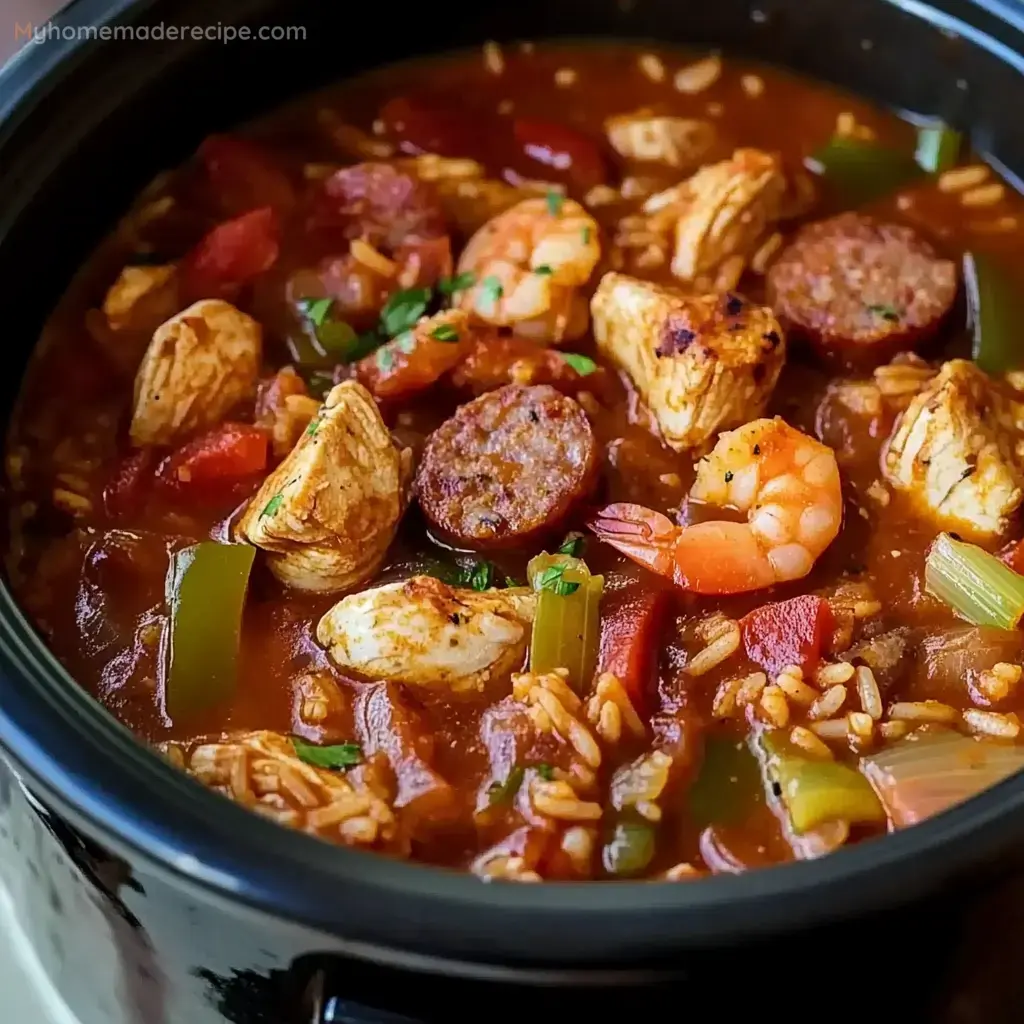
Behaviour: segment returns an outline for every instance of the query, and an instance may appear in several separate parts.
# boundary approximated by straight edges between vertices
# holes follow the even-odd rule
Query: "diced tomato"
[[[472,343],[468,335],[445,341],[432,338],[423,330],[415,330],[404,338],[400,337],[386,344],[383,348],[356,363],[356,378],[379,400],[394,401],[424,391],[462,361]]]
[[[433,287],[440,279],[452,276],[453,262],[450,239],[446,234],[439,237],[412,240],[402,244],[394,251],[393,259],[403,267],[399,277],[404,288]]]
[[[162,461],[157,471],[157,478],[163,486],[181,493],[194,488],[227,487],[266,470],[268,458],[268,436],[265,431],[252,425],[228,422],[186,444]]]
[[[228,214],[237,215],[261,207],[269,207],[282,216],[291,210],[295,202],[295,192],[285,172],[277,166],[272,156],[257,144],[244,139],[220,135],[215,135],[206,139],[200,147],[199,154],[221,206]]]
[[[108,515],[114,518],[133,514],[139,511],[143,502],[147,485],[151,479],[154,456],[151,448],[145,448],[125,458],[118,464],[103,490],[103,500],[105,509]]]
[[[487,135],[487,127],[477,119],[455,109],[430,105],[420,100],[398,97],[386,103],[379,113],[387,134],[398,143],[403,151],[414,154],[433,153],[448,157],[468,157],[478,151]]]
[[[576,131],[559,124],[537,119],[517,118],[513,124],[515,140],[527,157],[543,165],[547,170],[558,172],[584,190],[607,181],[607,164],[599,149],[590,139]]]
[[[669,605],[669,592],[633,589],[620,592],[624,595],[609,610],[602,614],[598,672],[610,672],[618,678],[629,695],[638,713],[642,716],[647,712],[651,692],[654,687],[659,631]]]
[[[834,614],[825,598],[811,595],[803,595],[789,600],[764,605],[745,616],[740,623],[747,656],[771,675],[775,675],[788,665],[796,665],[810,671],[817,665],[835,627]]]
[[[212,229],[182,261],[181,270],[182,291],[188,302],[204,298],[231,298],[242,285],[270,268],[278,259],[280,230],[277,216],[271,207],[262,207],[223,223]]]
[[[1008,545],[999,553],[999,557],[1010,569],[1019,574],[1024,575],[1024,538]]]

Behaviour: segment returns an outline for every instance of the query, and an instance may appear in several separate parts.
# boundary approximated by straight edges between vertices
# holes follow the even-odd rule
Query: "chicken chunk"
[[[774,222],[779,218],[787,183],[778,160],[767,153],[754,149],[738,149],[729,159],[704,167],[686,182],[650,197],[643,206],[643,213],[648,216],[654,230],[670,224],[674,231],[674,250],[670,270],[677,279],[690,282],[720,266],[727,258],[735,256],[749,258]]]
[[[317,638],[340,668],[374,680],[388,679],[410,685],[458,693],[481,691],[489,680],[521,667],[536,607],[536,594],[524,588],[482,591],[450,587],[433,577],[419,576],[345,597],[322,617],[317,629]]]
[[[612,272],[602,279],[592,301],[594,332],[599,351],[628,373],[656,421],[666,443],[677,451],[698,448],[722,432],[762,416],[785,360],[784,334],[770,309],[748,303],[736,295],[684,296],[670,289]]]
[[[347,381],[332,388],[318,418],[313,420],[291,453],[267,479],[251,501],[235,529],[239,538],[265,550],[270,568],[281,581],[300,590],[330,592],[351,589],[368,580],[379,568],[405,508],[411,473],[411,452],[397,448],[369,393],[357,382]]]
[[[644,108],[633,113],[613,116],[605,120],[605,129],[609,142],[618,154],[627,159],[642,161],[660,162],[677,169],[696,167],[715,142],[715,129],[711,122],[674,116],[660,116]]]
[[[291,738],[269,731],[222,735],[215,740],[190,744],[168,743],[161,748],[169,760],[214,790],[282,824],[343,844],[397,850],[401,841],[392,807],[393,791],[387,767],[368,762],[344,774],[301,761]]]
[[[176,270],[175,264],[138,266],[132,265],[124,267],[117,279],[107,292],[101,309],[110,328],[116,331],[137,325],[141,313],[144,319],[152,309],[166,311],[155,323],[161,323],[173,314],[174,310],[167,308],[167,302],[176,299],[176,291],[173,286]]]
[[[883,472],[891,485],[909,494],[923,511],[941,524],[981,539],[1002,534],[1022,502],[1024,479],[1009,431],[1003,426],[1001,411],[1002,399],[988,375],[966,360],[953,360],[944,364],[936,377],[926,383],[897,421],[883,454]]]
[[[238,404],[254,396],[262,351],[262,331],[258,322],[222,300],[204,300],[194,304],[161,325],[154,334],[136,376],[134,413],[129,431],[134,446],[176,444],[194,434],[218,424]]]

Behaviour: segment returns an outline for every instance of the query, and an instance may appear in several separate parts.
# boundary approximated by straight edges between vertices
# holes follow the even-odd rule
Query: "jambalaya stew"
[[[1010,310],[1024,260],[1024,203],[942,123],[914,123],[776,70],[609,45],[568,48],[487,45],[482,52],[390,68],[303,102],[241,133],[208,137],[189,164],[158,179],[81,273],[49,323],[8,440],[9,576],[19,598],[69,672],[115,715],[182,770],[253,811],[331,842],[473,871],[484,880],[688,878],[819,856],[935,814],[1024,767],[1021,741],[1024,447],[1024,356]]]

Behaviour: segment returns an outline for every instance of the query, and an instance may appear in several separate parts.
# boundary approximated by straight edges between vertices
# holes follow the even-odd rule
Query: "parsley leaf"
[[[518,587],[522,585],[512,577],[505,575],[504,578],[504,585],[507,587]]]
[[[563,565],[554,565],[545,570],[541,575],[538,581],[538,589],[552,592],[559,596],[567,596],[579,589],[580,583],[563,580],[563,575],[567,567]]]
[[[548,265],[541,265],[533,268],[533,273],[542,276],[549,276],[553,274],[553,269]]]
[[[441,324],[433,329],[430,336],[435,339],[442,342],[457,342],[459,339],[459,334],[455,327],[450,324]]]
[[[267,504],[260,513],[260,518],[267,516],[273,516],[279,509],[283,502],[283,495],[279,493],[271,497]]]
[[[891,305],[881,304],[867,306],[868,311],[877,314],[883,319],[890,322],[899,322],[900,318],[899,312]]]
[[[582,228],[581,236],[583,244],[586,245],[590,243],[592,235],[591,229],[588,225]]]
[[[552,190],[547,193],[546,198],[547,206],[549,213],[553,216],[559,215],[562,209],[564,202],[564,196],[560,193]]]
[[[503,287],[499,278],[493,275],[485,278],[481,283],[481,287],[483,291],[483,297],[492,304],[496,304],[503,296]]]
[[[321,768],[332,770],[337,770],[352,767],[362,762],[362,753],[359,745],[355,743],[349,743],[327,746],[318,746],[307,742],[296,736],[292,736],[291,739],[297,755],[303,762]]]
[[[315,299],[305,298],[298,301],[298,307],[303,315],[316,327],[320,327],[328,318],[333,304],[333,298],[323,298]]]
[[[554,777],[554,772],[552,766],[549,764],[541,762],[534,766],[534,768],[540,778],[545,781],[552,781]]]
[[[414,351],[416,344],[416,340],[413,331],[407,330],[398,336],[395,340],[396,347],[402,352],[408,354]]]
[[[490,589],[493,585],[495,573],[495,567],[492,562],[483,561],[478,563],[473,567],[468,581],[470,586],[477,591],[484,591]]]
[[[525,773],[523,767],[516,765],[510,771],[504,782],[494,782],[488,788],[489,802],[491,806],[503,803],[511,803],[522,784]]]
[[[429,288],[399,290],[390,297],[381,312],[380,321],[382,331],[389,338],[393,338],[412,328],[427,309],[433,295]]]
[[[438,289],[442,294],[450,296],[459,291],[465,290],[473,286],[476,280],[475,275],[471,272],[463,272],[452,277],[439,280],[437,285]]]
[[[577,373],[581,376],[586,376],[596,371],[598,367],[594,360],[581,354],[563,352],[559,353],[564,361]]]
[[[378,349],[376,353],[375,360],[377,367],[383,372],[390,370],[394,364],[394,357],[392,352],[385,346]]]
[[[558,553],[577,558],[581,557],[585,544],[585,539],[583,534],[575,531],[568,533],[558,550]]]
[[[314,417],[310,422],[305,432],[309,436],[315,436],[322,420],[318,417]]]

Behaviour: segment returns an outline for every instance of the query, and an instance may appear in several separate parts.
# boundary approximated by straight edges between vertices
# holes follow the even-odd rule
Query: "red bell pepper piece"
[[[658,635],[670,602],[668,592],[633,589],[622,592],[623,596],[602,615],[598,667],[598,672],[608,672],[618,677],[639,715],[644,716],[648,710],[649,694],[654,687],[657,664]]]
[[[157,469],[157,478],[163,486],[180,493],[196,488],[225,487],[265,471],[268,459],[268,436],[265,431],[252,425],[228,422],[189,442],[165,459]]]
[[[789,600],[767,604],[751,612],[740,621],[741,630],[747,657],[773,677],[788,665],[798,665],[806,671],[816,667],[835,627],[835,620],[830,606],[824,598],[812,595],[803,595]]]
[[[108,516],[114,518],[133,514],[139,511],[143,503],[146,487],[152,476],[151,472],[154,461],[152,449],[147,448],[136,452],[122,460],[117,466],[103,490],[103,503]]]
[[[206,298],[230,298],[248,281],[269,269],[278,259],[280,230],[277,216],[271,207],[262,207],[222,223],[211,230],[183,260],[181,266],[182,290],[187,302]]]
[[[583,134],[559,124],[537,119],[517,118],[513,124],[514,137],[524,154],[532,160],[541,164],[549,171],[556,171],[559,177],[564,176],[583,190],[607,182],[607,164],[599,148]]]
[[[262,207],[269,207],[282,216],[287,214],[295,204],[295,192],[286,174],[262,147],[246,139],[214,134],[200,145],[199,155],[222,208],[230,215],[239,215],[247,211]]]

